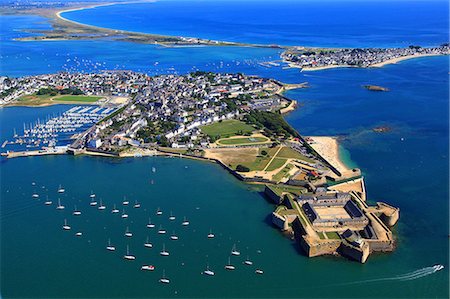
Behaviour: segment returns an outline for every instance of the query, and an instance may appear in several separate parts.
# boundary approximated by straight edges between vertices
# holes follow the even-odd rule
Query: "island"
[[[339,146],[336,138],[323,136],[303,136],[284,121],[283,114],[295,109],[297,102],[282,95],[284,91],[293,88],[308,88],[307,83],[286,84],[276,80],[243,74],[217,73],[198,71],[183,75],[165,75],[153,76],[131,71],[104,71],[97,73],[61,73],[14,78],[0,77],[0,105],[48,105],[64,103],[74,104],[65,112],[42,123],[24,124],[23,133],[14,132],[13,140],[5,140],[1,148],[8,148],[2,155],[11,158],[38,155],[66,154],[103,156],[112,158],[152,156],[156,155],[194,159],[217,163],[235,177],[245,182],[264,185],[264,193],[276,206],[272,216],[273,224],[298,242],[308,257],[326,254],[347,256],[364,264],[371,252],[395,250],[395,239],[390,229],[399,219],[399,209],[378,201],[377,206],[368,206],[364,181],[360,169],[347,167],[339,158]],[[19,151],[8,149],[13,146],[25,146],[26,150]],[[62,144],[62,136],[71,135],[66,144]]]

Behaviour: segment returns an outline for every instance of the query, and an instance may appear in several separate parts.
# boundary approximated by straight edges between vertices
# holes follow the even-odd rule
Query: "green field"
[[[276,152],[278,148],[274,147],[276,148],[260,148],[257,156],[251,159],[248,158],[248,156],[242,157],[242,161],[241,159],[237,159],[230,165],[233,169],[236,169],[237,165],[239,164],[243,165],[247,167],[252,171],[260,171],[264,169],[267,165],[272,157]],[[268,153],[265,156],[261,154],[262,151],[266,151]],[[238,158],[239,156],[234,157]]]
[[[315,162],[309,158],[304,156],[298,152],[293,149],[289,147],[283,147],[280,151],[277,156],[277,158],[288,158],[301,160],[309,162]]]
[[[287,160],[288,159],[282,159],[278,158],[278,154],[277,157],[272,160],[272,161],[267,168],[266,171],[272,171],[277,169],[283,166]]]
[[[272,176],[272,180],[278,182],[285,177],[288,173],[294,166],[290,164],[287,164],[283,169],[276,174]]]
[[[225,120],[225,121],[214,123],[209,125],[201,126],[200,128],[204,133],[213,138],[219,136],[225,138],[241,134],[247,134],[252,133],[255,129],[251,126],[241,121],[235,120]]]
[[[217,141],[218,144],[223,145],[232,145],[249,144],[256,143],[254,144],[263,143],[270,141],[268,138],[264,137],[243,137],[241,138],[235,138],[221,139]]]
[[[56,101],[69,102],[79,102],[92,103],[97,101],[103,97],[97,96],[92,96],[74,95],[64,95],[60,96],[57,96],[52,99]]]

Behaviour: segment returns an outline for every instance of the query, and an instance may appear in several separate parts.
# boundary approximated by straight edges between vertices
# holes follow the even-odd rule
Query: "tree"
[[[238,166],[237,164],[236,171],[241,172],[249,172],[250,170],[249,168],[243,165],[239,164]]]

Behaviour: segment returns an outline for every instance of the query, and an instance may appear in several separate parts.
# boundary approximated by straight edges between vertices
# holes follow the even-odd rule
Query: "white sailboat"
[[[190,223],[185,216],[184,219],[182,223],[183,226],[186,226],[190,224]]]
[[[162,228],[162,225],[160,225],[158,232],[160,234],[166,234],[166,230]]]
[[[152,243],[150,243],[148,235],[146,241],[144,244],[144,246],[148,248],[152,248],[152,246],[153,248]]]
[[[132,207],[136,208],[140,208],[141,206],[140,202],[139,204],[137,200],[136,199],[134,206]]]
[[[156,212],[156,215],[162,215],[162,212],[159,207]]]
[[[226,266],[225,264],[225,269],[230,270],[235,270],[235,266],[231,264],[231,260],[229,256],[228,260],[228,264]]]
[[[173,221],[174,220],[176,219],[172,212],[172,210],[170,213],[169,220]]]
[[[39,194],[35,193],[33,193],[32,196],[32,198],[39,198]]]
[[[76,231],[75,236],[80,237],[82,236],[82,232],[77,232]]]
[[[136,258],[135,256],[130,254],[129,251],[129,245],[127,245],[127,252],[125,256],[124,254],[124,259],[129,260],[135,260]]]
[[[97,196],[92,192],[94,191],[91,191],[90,198],[94,198]]]
[[[210,276],[214,276],[215,275],[214,271],[210,270],[209,265],[210,264],[207,264],[207,268],[203,271],[203,274]]]
[[[119,210],[117,209],[115,203],[112,210],[112,213],[119,213]]]
[[[215,237],[214,233],[212,233],[212,229],[210,229],[210,231],[207,236],[210,240],[211,239]]]
[[[132,232],[130,232],[128,227],[127,226],[124,236],[128,237],[132,237],[133,233],[132,235]]]
[[[96,206],[97,204],[97,200],[96,202],[95,197],[92,197],[91,199],[90,206]]]
[[[105,210],[106,208],[107,207],[103,205],[102,200],[101,198],[100,200],[100,204],[98,208],[100,210]]]
[[[173,233],[170,238],[172,239],[170,240],[178,240],[178,236],[174,233],[176,232],[174,230]]]
[[[76,204],[74,207],[73,215],[77,216],[81,215],[81,211],[77,210]]]
[[[154,228],[155,226],[156,225],[151,222],[151,218],[149,218],[148,224],[145,226],[148,228]]]
[[[52,203],[51,199],[50,201],[47,195],[47,198],[45,202],[43,203],[46,205],[51,205]]]
[[[124,199],[122,203],[124,204],[122,205],[128,205],[129,203],[129,202],[126,198],[125,196]]]
[[[67,223],[67,219],[64,219],[64,225],[61,227],[65,230],[70,230],[71,228]]]
[[[128,214],[125,213],[125,210],[123,210],[123,212],[121,216],[123,218],[128,218]]]
[[[248,254],[247,257],[245,261],[243,263],[246,265],[253,265],[253,262],[250,260]]]
[[[165,243],[163,243],[163,248],[161,252],[160,253],[161,256],[168,256],[171,254],[167,251],[166,251],[165,247]]]
[[[143,265],[142,267],[141,265],[141,270],[148,271],[152,271],[156,268],[152,265]]]
[[[64,193],[65,191],[65,190],[60,184],[57,191],[59,193]]]
[[[59,198],[58,199],[58,204],[56,208],[56,209],[61,210],[65,208],[63,205],[62,206]]]
[[[161,283],[167,284],[171,282],[170,281],[165,275],[165,270],[163,270],[163,274],[161,278],[159,280],[160,284]]]
[[[263,270],[259,269],[257,269],[256,268],[255,273],[261,275],[264,273]]]
[[[231,254],[235,256],[239,256],[240,254],[240,253],[236,248],[236,244],[234,244],[231,251]]]
[[[109,238],[108,241],[108,245],[106,247],[107,250],[110,251],[114,251],[116,250],[115,246],[111,245],[111,242]]]

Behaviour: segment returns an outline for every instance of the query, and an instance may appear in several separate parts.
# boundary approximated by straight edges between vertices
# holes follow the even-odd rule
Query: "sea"
[[[261,187],[240,182],[216,164],[177,158],[152,157],[119,159],[64,155],[0,160],[0,272],[1,298],[186,298],[262,297],[269,298],[445,298],[449,296],[449,205],[449,101],[449,59],[443,56],[420,58],[372,69],[339,69],[305,72],[280,66],[264,67],[261,62],[279,60],[280,49],[239,47],[165,47],[108,40],[85,41],[20,42],[13,39],[30,35],[25,29],[50,29],[48,19],[33,15],[0,15],[0,75],[14,77],[68,71],[100,71],[106,69],[126,69],[155,74],[183,74],[196,70],[243,73],[273,78],[289,83],[308,82],[309,88],[287,91],[285,95],[298,101],[299,107],[284,118],[303,135],[339,136],[341,157],[349,166],[361,168],[365,178],[369,203],[383,201],[400,208],[400,220],[393,230],[398,242],[394,253],[372,254],[365,265],[334,256],[307,258],[294,242],[271,225],[270,214],[275,206],[263,196]],[[225,2],[207,1],[190,2],[173,0],[150,3],[107,6],[65,13],[64,17],[92,25],[133,31],[255,43],[348,47],[379,47],[415,44],[432,46],[448,42],[448,3],[441,1],[328,1]],[[0,109],[0,127],[1,141],[12,137],[14,128],[19,131],[23,125],[69,109],[71,105],[56,105],[42,108],[10,107]],[[239,257],[231,256],[236,271],[225,270],[233,245],[242,253]],[[363,88],[366,83],[388,87],[390,92],[371,92]],[[89,205],[91,192],[108,208],[103,211]],[[137,257],[134,262],[122,259],[127,247]],[[392,128],[388,133],[375,133],[372,129],[381,126]],[[140,271],[142,264],[153,264],[156,268],[151,272]],[[116,247],[115,253],[105,250],[109,238]],[[208,267],[215,272],[215,277],[200,274]],[[165,286],[157,281],[164,275],[171,280]],[[159,256],[163,246],[171,253],[168,257]],[[62,231],[64,220],[72,227],[71,231]],[[79,217],[71,215],[75,207],[83,212]],[[110,213],[114,204],[121,211],[118,215]],[[147,237],[153,245],[151,249],[143,247]],[[59,198],[65,210],[55,210]],[[168,231],[165,235],[156,233],[160,226]],[[132,239],[123,236],[127,229],[133,233]],[[180,225],[185,216],[191,223],[187,226]],[[246,258],[253,260],[252,266],[242,264]],[[146,228],[150,217],[156,228]],[[436,271],[433,265],[444,265],[444,270]],[[264,270],[264,275],[255,275],[256,268]],[[207,239],[208,232],[214,232],[215,238]],[[169,238],[173,233],[180,238],[175,241]],[[126,219],[120,218],[123,211],[130,216]],[[65,189],[64,193],[56,192],[60,185]],[[132,208],[137,200],[142,208]],[[122,206],[125,197],[131,205]],[[158,208],[164,213],[160,216],[155,215]],[[38,199],[31,198],[33,193],[40,194]],[[172,221],[168,218],[171,213],[177,218]],[[48,198],[53,205],[43,205]]]

